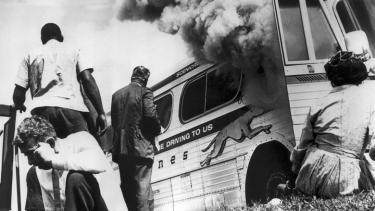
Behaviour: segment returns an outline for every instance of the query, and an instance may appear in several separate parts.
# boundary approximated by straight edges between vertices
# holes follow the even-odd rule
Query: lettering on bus
[[[204,123],[190,129],[165,139],[159,141],[159,149],[156,154],[158,154],[169,150],[182,145],[198,139],[216,132],[222,129],[231,122],[248,111],[248,107],[244,107],[239,109]]]
[[[176,160],[176,155],[172,155],[170,158],[170,164],[172,165],[176,163],[177,159]],[[182,159],[183,161],[188,159],[188,151],[184,151],[182,155]],[[163,160],[159,160],[158,163],[158,169],[160,169],[164,167],[164,162]]]
[[[184,68],[176,73],[175,76],[176,78],[180,77],[185,74],[196,68],[200,66],[201,65],[197,62],[193,62],[193,63]]]
[[[190,130],[183,134],[166,141],[160,143],[160,150],[164,150],[166,148],[174,148],[174,146],[182,144],[184,142],[189,142],[190,139],[195,139],[204,136],[205,134],[210,132],[213,128],[213,124],[211,123],[207,125],[202,125],[201,127]]]

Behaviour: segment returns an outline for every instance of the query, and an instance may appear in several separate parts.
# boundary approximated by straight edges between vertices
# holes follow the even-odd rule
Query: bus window
[[[343,1],[339,1],[341,2],[338,2],[336,7],[337,11],[337,15],[338,14],[340,19],[341,19],[342,24],[346,33],[351,32],[356,30],[356,28],[354,24],[354,21],[352,20],[348,10],[347,9]]]
[[[230,71],[226,68],[234,68],[229,65],[224,65],[219,68],[208,72],[204,75],[200,76],[199,78],[187,83],[182,93],[182,97],[181,116],[182,121],[187,121],[210,110],[211,110],[231,101],[234,100],[240,88],[240,74],[233,74],[233,71],[240,71],[238,70],[232,70]]]
[[[186,121],[187,120],[199,115],[200,114],[204,113],[205,107],[205,93],[206,81],[206,77],[202,76],[201,77],[194,81],[189,83],[185,88],[183,93],[182,106],[182,119]]]
[[[354,0],[346,0],[344,1],[342,0],[337,3],[336,8],[337,13],[341,21],[343,27],[346,33],[357,30],[363,30],[366,34],[369,41],[370,47],[372,52],[375,53],[375,4],[374,0],[360,0],[362,1]]]
[[[209,110],[225,103],[229,101],[235,97],[238,91],[239,85],[239,78],[234,78],[235,74],[218,74],[218,71],[212,71],[207,74],[207,87],[206,106],[206,110]]]
[[[157,105],[157,112],[162,126],[164,130],[162,131],[165,131],[168,127],[170,122],[172,107],[172,95],[170,94],[168,94],[155,101],[156,107]]]
[[[337,42],[330,27],[326,18],[322,10],[319,0],[306,0],[307,7],[309,20],[310,24],[313,43],[315,54],[316,59],[324,59],[329,58],[335,54],[337,50],[336,51]]]
[[[282,23],[283,32],[286,48],[287,57],[289,61],[296,61],[307,60],[309,59],[308,54],[302,19],[300,7],[299,0],[280,0],[279,3],[280,12]]]

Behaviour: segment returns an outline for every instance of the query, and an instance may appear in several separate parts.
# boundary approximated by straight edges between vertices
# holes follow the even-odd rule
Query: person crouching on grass
[[[110,166],[97,142],[92,135],[85,131],[81,131],[70,135],[63,139],[56,138],[56,132],[50,122],[43,118],[35,115],[24,119],[17,129],[17,134],[14,143],[28,159],[29,164],[33,165],[27,174],[27,194],[25,210],[55,210],[78,211],[86,211],[91,210],[100,211],[113,210],[108,208],[101,194],[98,182],[94,175],[109,170]],[[111,187],[113,193],[118,188],[118,195],[122,195],[118,184]],[[114,210],[126,210],[126,207],[118,207]]]
[[[327,74],[328,79],[332,85],[332,90],[325,96],[318,101],[316,105],[311,107],[306,119],[305,123],[298,146],[296,146],[291,155],[291,160],[293,164],[292,170],[297,174],[296,185],[297,190],[309,195],[331,198],[341,195],[347,195],[359,192],[363,190],[374,190],[375,185],[375,181],[366,162],[364,155],[366,148],[370,148],[370,156],[374,161],[375,157],[374,149],[375,141],[375,97],[373,93],[373,88],[368,84],[361,83],[369,76],[366,67],[362,59],[351,52],[342,51],[338,53],[324,66]]]

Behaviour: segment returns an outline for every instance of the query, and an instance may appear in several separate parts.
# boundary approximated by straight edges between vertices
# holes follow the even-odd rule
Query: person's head
[[[358,85],[362,83],[368,76],[367,69],[361,57],[351,52],[341,51],[331,58],[324,66],[328,80],[330,80],[333,87],[349,84]]]
[[[54,23],[48,23],[44,25],[41,30],[41,40],[43,44],[47,43],[49,40],[54,39],[55,39],[60,42],[63,42],[64,38],[63,37],[60,29],[58,25]]]
[[[131,82],[136,82],[145,87],[147,84],[148,79],[150,75],[150,71],[146,68],[143,66],[138,66],[134,68],[133,71],[131,78]]]
[[[15,139],[14,144],[19,147],[21,151],[28,159],[29,165],[38,165],[34,155],[34,151],[38,148],[40,142],[48,143],[52,148],[54,148],[56,137],[56,133],[54,128],[50,122],[42,117],[35,115],[31,117],[25,118],[20,124],[17,129],[17,134]]]

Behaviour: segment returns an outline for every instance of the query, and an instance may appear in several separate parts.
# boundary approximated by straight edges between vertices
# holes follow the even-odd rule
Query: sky
[[[82,49],[92,57],[94,70],[93,74],[99,87],[102,97],[104,109],[108,112],[110,108],[111,94],[129,83],[132,69],[138,65],[142,65],[150,69],[151,73],[148,86],[151,86],[164,78],[177,71],[177,67],[189,59],[188,49],[181,36],[169,34],[159,31],[156,24],[140,20],[134,21],[117,19],[121,5],[121,1],[111,0],[0,0],[0,104],[12,104],[12,96],[15,77],[22,58],[31,50],[41,45],[40,36],[40,29],[45,23],[52,22],[57,23],[61,28],[65,41]]]

